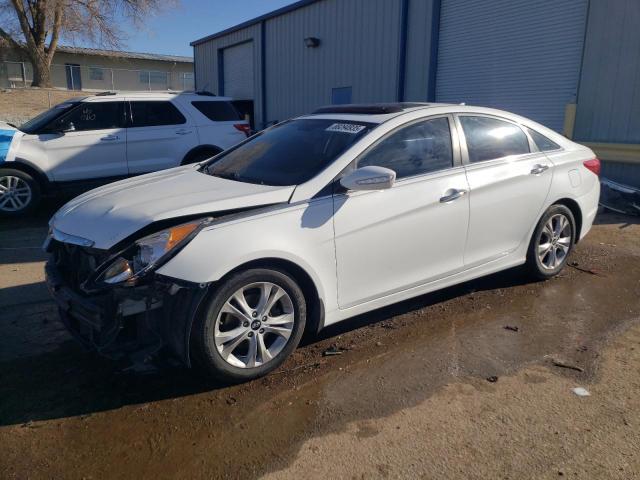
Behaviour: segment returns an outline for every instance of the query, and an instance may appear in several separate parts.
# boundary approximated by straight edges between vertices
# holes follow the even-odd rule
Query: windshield
[[[18,129],[28,134],[37,133],[44,127],[67,111],[79,102],[65,102],[55,106],[48,110],[41,113],[18,127]]]
[[[286,122],[271,128],[251,138],[237,147],[217,157],[215,162],[208,165],[203,171],[211,175],[244,182],[276,186],[287,186],[301,184],[312,178],[331,163],[348,148],[373,128],[376,124],[338,120],[314,119],[301,119]]]

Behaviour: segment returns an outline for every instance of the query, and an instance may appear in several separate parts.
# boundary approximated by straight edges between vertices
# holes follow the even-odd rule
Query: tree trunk
[[[35,55],[30,55],[33,69],[33,81],[31,86],[34,87],[48,88],[51,87],[50,62],[45,56]]]

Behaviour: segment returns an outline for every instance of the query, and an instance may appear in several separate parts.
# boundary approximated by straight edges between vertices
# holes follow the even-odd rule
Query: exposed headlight
[[[138,240],[129,248],[124,251],[121,255],[114,259],[99,277],[100,281],[110,284],[118,284],[122,283],[133,284],[137,278],[158,267],[167,260],[183,246],[190,241],[201,228],[210,223],[211,219],[207,218],[183,224],[163,230]]]

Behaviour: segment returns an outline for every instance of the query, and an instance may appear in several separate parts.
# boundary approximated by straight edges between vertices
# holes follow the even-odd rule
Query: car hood
[[[151,223],[174,218],[248,208],[288,202],[295,187],[291,186],[284,187],[257,185],[218,178],[201,173],[193,166],[185,166],[132,178],[107,185],[88,192],[74,199],[62,207],[51,220],[50,224],[57,232],[82,239],[90,240],[94,248],[108,249]]]

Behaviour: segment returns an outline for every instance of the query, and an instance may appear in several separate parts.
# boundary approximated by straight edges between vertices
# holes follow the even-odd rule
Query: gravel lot
[[[46,232],[46,221],[60,204],[51,204],[32,220],[0,221],[0,470],[2,478],[252,478],[266,475],[275,478],[640,478],[640,226],[637,218],[601,214],[588,238],[573,253],[570,266],[554,281],[531,283],[516,269],[379,310],[331,328],[298,349],[279,371],[265,378],[241,386],[204,385],[188,371],[176,370],[144,375],[119,371],[112,363],[82,351],[61,328],[43,282],[43,255],[38,248]],[[324,357],[321,353],[334,344],[346,349],[343,355]],[[586,388],[592,396],[582,398],[571,392],[574,387]]]

